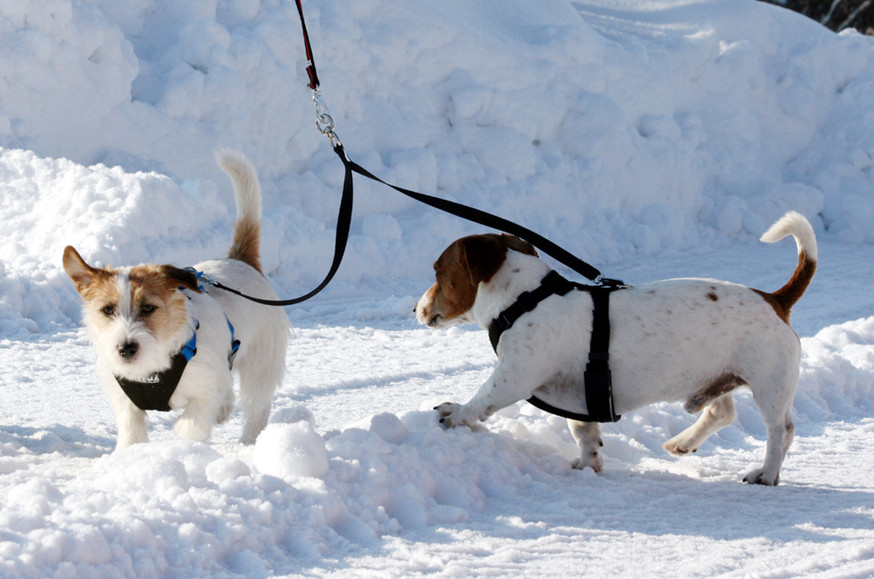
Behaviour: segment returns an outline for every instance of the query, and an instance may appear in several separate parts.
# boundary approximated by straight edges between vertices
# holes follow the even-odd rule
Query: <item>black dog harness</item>
[[[183,346],[182,350],[171,358],[171,366],[167,370],[149,375],[141,380],[133,380],[118,376],[115,377],[119,385],[131,401],[142,410],[150,410],[167,411],[171,410],[169,402],[179,382],[188,362],[196,353],[196,329],[190,340]]]
[[[136,380],[115,376],[119,385],[134,405],[144,410],[170,411],[169,401],[176,389],[188,362],[197,354],[197,331],[199,327],[199,322],[195,321],[195,331],[192,336],[179,352],[171,358],[171,366],[166,370],[154,373],[140,380]],[[231,347],[228,359],[229,368],[233,368],[233,363],[241,343],[234,336],[234,327],[226,316],[231,336]],[[198,278],[202,276],[202,272],[195,272]]]
[[[584,375],[586,408],[590,414],[581,414],[554,407],[534,396],[528,399],[529,403],[547,412],[563,417],[586,422],[615,422],[621,418],[614,411],[611,374],[609,367],[609,344],[610,336],[609,313],[609,297],[611,292],[628,286],[612,280],[604,280],[611,282],[606,285],[590,286],[569,281],[555,271],[552,271],[541,280],[540,286],[530,291],[521,293],[515,302],[501,313],[489,326],[489,338],[496,353],[501,334],[512,326],[520,316],[535,309],[540,302],[553,295],[563,296],[573,290],[589,291],[593,300],[593,321],[588,363]]]

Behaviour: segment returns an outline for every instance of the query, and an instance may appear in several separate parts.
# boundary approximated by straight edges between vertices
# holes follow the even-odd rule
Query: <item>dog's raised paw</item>
[[[669,440],[662,445],[662,448],[669,453],[678,456],[684,456],[698,451],[698,447],[693,447],[675,437],[674,439]]]
[[[445,402],[433,408],[437,411],[440,418],[439,422],[448,428],[460,425],[464,423],[458,418],[459,410],[462,408],[460,404],[449,402]]]

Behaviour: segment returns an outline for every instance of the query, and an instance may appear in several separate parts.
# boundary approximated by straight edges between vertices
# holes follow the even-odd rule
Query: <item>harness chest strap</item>
[[[133,380],[122,377],[116,376],[116,381],[134,405],[143,410],[170,411],[169,401],[173,394],[189,361],[196,353],[196,329],[189,341],[183,346],[182,350],[171,358],[171,367],[164,371],[155,373],[141,380]]]
[[[172,357],[170,367],[166,370],[152,374],[140,380],[134,380],[115,376],[117,382],[132,403],[142,410],[170,411],[169,401],[177,388],[188,362],[197,354],[197,331],[199,327],[199,322],[195,321],[195,331],[190,339],[177,354]],[[228,357],[228,365],[232,370],[235,357],[241,345],[241,341],[235,338],[234,327],[226,316],[227,323],[230,331],[231,345]],[[202,272],[195,272],[199,280]]]
[[[497,353],[497,347],[501,334],[512,326],[518,318],[534,309],[540,302],[553,295],[563,296],[575,289],[590,292],[593,300],[593,321],[588,363],[584,375],[586,407],[589,414],[576,413],[555,407],[532,395],[528,402],[544,411],[564,417],[585,422],[615,422],[621,418],[614,412],[611,375],[609,365],[609,346],[610,336],[609,313],[609,295],[614,291],[626,287],[621,283],[599,286],[588,286],[569,281],[555,271],[552,271],[542,279],[539,287],[531,291],[520,294],[516,301],[499,315],[489,326],[489,335],[493,348]]]

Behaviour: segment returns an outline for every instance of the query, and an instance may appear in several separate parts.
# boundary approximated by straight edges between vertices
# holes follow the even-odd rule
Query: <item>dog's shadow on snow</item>
[[[475,483],[484,496],[483,502],[462,507],[470,515],[461,523],[416,522],[390,534],[414,543],[446,545],[449,551],[472,534],[501,541],[565,541],[571,536],[581,539],[610,536],[617,542],[631,543],[639,536],[707,538],[725,542],[764,540],[777,543],[806,542],[820,545],[844,541],[847,529],[866,533],[874,524],[874,492],[831,484],[825,471],[823,483],[795,483],[790,478],[775,488],[743,483],[739,472],[721,473],[725,462],[714,456],[715,465],[690,464],[690,475],[671,471],[665,461],[653,460],[652,464],[610,460],[601,474],[558,467],[535,451],[528,455],[536,458],[520,469],[518,483],[494,479],[487,462],[466,461],[467,467],[483,471]],[[354,567],[357,558],[385,556],[385,541],[365,541],[328,567],[337,571]],[[494,437],[503,435],[486,431],[465,433],[473,437]],[[751,456],[749,467],[755,466]]]
[[[111,452],[115,446],[115,441],[113,437],[95,435],[77,427],[71,427],[58,424],[36,427],[0,424],[0,449],[6,449],[11,450],[13,455],[21,454],[22,449],[29,455],[48,455],[57,453],[85,458],[97,458]],[[0,450],[0,457],[9,455],[5,450]]]
[[[826,484],[813,486],[793,484],[791,480],[774,487],[747,484],[737,480],[702,480],[681,474],[654,470],[625,470],[618,468],[595,477],[587,477],[581,472],[580,497],[568,504],[568,509],[576,513],[580,522],[593,521],[595,528],[607,531],[624,531],[632,533],[706,536],[718,540],[731,540],[761,538],[787,542],[801,540],[820,542],[840,540],[828,530],[835,528],[870,529],[874,521],[870,513],[874,507],[874,493],[866,490],[842,488]]]
[[[480,513],[471,513],[470,520],[462,523],[425,525],[393,534],[415,543],[448,545],[448,549],[471,535],[521,541],[525,544],[554,539],[561,542],[574,535],[584,542],[588,537],[613,537],[613,541],[631,543],[638,536],[706,537],[718,541],[766,540],[781,544],[802,541],[819,544],[844,541],[844,533],[835,533],[835,529],[868,531],[874,523],[870,514],[874,506],[874,493],[826,486],[797,486],[789,484],[773,488],[728,481],[703,481],[672,473],[619,471],[597,476],[590,472],[570,475],[580,478],[575,500],[564,490],[529,487],[531,496],[490,497]],[[337,571],[354,567],[358,557],[386,556],[384,542],[363,544],[327,567]]]

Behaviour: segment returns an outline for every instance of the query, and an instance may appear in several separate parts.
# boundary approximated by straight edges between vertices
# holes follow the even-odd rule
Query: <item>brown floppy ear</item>
[[[507,234],[501,234],[500,240],[509,248],[521,253],[534,256],[539,257],[537,252],[533,245],[515,236]]]
[[[471,280],[475,288],[481,282],[488,282],[501,266],[506,258],[507,245],[500,241],[500,237],[492,234],[471,236],[460,239],[461,261],[465,265]]]
[[[189,270],[181,269],[171,265],[164,265],[162,268],[163,273],[171,280],[181,286],[196,292],[198,293],[202,293],[195,273]]]
[[[106,271],[94,268],[87,264],[77,251],[71,246],[67,246],[64,251],[63,256],[63,265],[66,272],[75,283],[77,291],[81,294],[100,277],[107,275]]]

